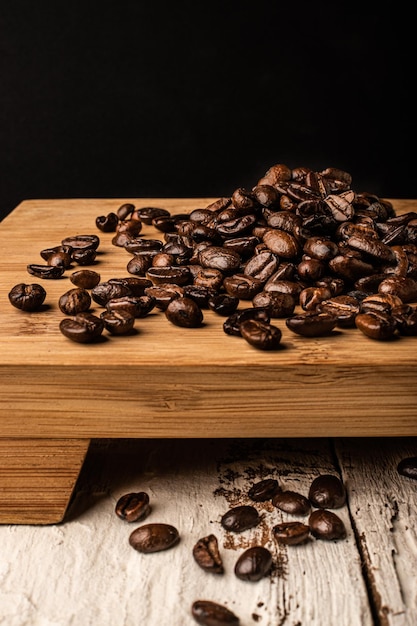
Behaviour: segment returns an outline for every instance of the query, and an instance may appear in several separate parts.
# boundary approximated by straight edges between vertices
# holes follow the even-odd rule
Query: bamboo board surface
[[[43,263],[39,251],[59,244],[64,237],[79,234],[99,234],[101,243],[94,269],[100,273],[102,280],[128,275],[126,267],[130,254],[111,244],[113,233],[100,233],[95,226],[95,217],[116,210],[126,199],[107,199],[24,200],[0,225],[0,417],[3,437],[86,438],[104,437],[367,436],[404,436],[417,434],[416,337],[387,342],[374,341],[354,330],[336,331],[331,337],[308,339],[297,336],[285,329],[284,320],[276,320],[283,332],[282,349],[272,352],[258,351],[239,338],[227,336],[222,329],[223,318],[210,311],[204,311],[204,328],[183,329],[171,325],[160,311],[136,322],[136,335],[127,337],[109,337],[93,345],[76,344],[63,337],[57,325],[63,316],[58,307],[58,297],[73,286],[69,279],[70,270],[59,280],[37,281],[25,270],[28,263]],[[12,308],[6,294],[18,282],[42,282],[47,292],[47,310],[29,314]],[[174,199],[129,199],[137,206],[160,206],[180,213],[208,205],[214,198]],[[398,213],[417,209],[417,200],[392,201]],[[141,236],[161,239],[161,233],[144,226]]]
[[[401,459],[417,453],[417,438],[340,439],[285,439],[96,440],[90,449],[64,524],[45,526],[0,526],[1,557],[0,626],[31,626],[35,624],[62,626],[127,626],[165,624],[172,626],[194,626],[190,606],[196,599],[209,599],[228,606],[240,619],[241,626],[414,626],[417,622],[416,570],[417,550],[417,498],[416,481],[399,475],[396,468]],[[312,540],[301,546],[279,546],[271,537],[271,527],[281,521],[306,520],[280,512],[268,502],[254,504],[263,518],[258,526],[238,534],[223,530],[219,519],[232,505],[252,503],[246,495],[251,485],[262,478],[275,477],[283,489],[292,489],[306,495],[312,480],[322,472],[340,475],[346,486],[348,498],[346,505],[333,511],[346,523],[347,539],[336,541]],[[134,528],[153,521],[173,524],[180,532],[180,542],[168,551],[142,555],[131,548],[127,539]],[[263,544],[273,552],[272,574],[255,583],[238,580],[233,573],[234,563],[247,546]],[[209,574],[198,567],[192,556],[193,543],[210,532],[217,536],[225,568],[224,575]],[[119,519],[114,512],[117,499],[129,491],[143,490],[149,495],[152,511],[144,521],[128,523]]]

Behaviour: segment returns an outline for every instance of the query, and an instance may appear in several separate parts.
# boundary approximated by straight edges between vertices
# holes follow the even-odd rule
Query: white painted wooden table
[[[398,475],[397,464],[402,458],[417,455],[417,438],[355,439],[194,439],[93,440],[74,493],[74,498],[63,522],[55,525],[0,525],[0,626],[192,626],[191,603],[198,599],[210,599],[227,606],[241,619],[241,626],[415,626],[417,622],[417,481]],[[276,477],[282,487],[306,494],[313,477],[325,472],[340,474],[348,490],[348,505],[336,511],[345,522],[348,532],[345,541],[329,542],[313,539],[305,546],[279,547],[271,537],[271,527],[282,520],[295,519],[266,503],[254,503],[263,516],[260,526],[236,535],[222,530],[220,516],[233,505],[251,502],[246,495],[251,484],[265,477]],[[131,530],[146,522],[167,522],[179,528],[180,543],[168,551],[142,556],[127,543]],[[271,548],[275,564],[271,575],[255,583],[239,581],[233,573],[234,563],[243,549],[256,543]],[[224,576],[209,574],[199,568],[191,555],[196,540],[210,533],[217,535],[225,567]],[[128,524],[115,516],[114,507],[121,494],[141,490],[148,492],[153,510],[146,521]]]

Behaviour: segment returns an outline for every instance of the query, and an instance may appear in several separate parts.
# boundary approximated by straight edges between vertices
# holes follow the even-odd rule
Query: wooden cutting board
[[[30,200],[22,202],[0,225],[0,404],[1,438],[27,442],[32,453],[34,441],[46,443],[36,458],[40,468],[46,457],[51,458],[51,439],[56,443],[56,458],[62,475],[62,462],[68,469],[68,490],[72,489],[81,462],[73,462],[73,447],[68,461],[61,461],[66,440],[78,441],[78,459],[82,459],[90,438],[149,437],[281,437],[417,436],[417,337],[381,342],[371,340],[356,330],[336,330],[330,337],[306,339],[291,333],[283,320],[275,320],[283,332],[281,349],[270,352],[256,350],[241,338],[227,336],[223,330],[223,318],[210,311],[204,311],[204,327],[196,329],[184,329],[172,325],[161,311],[136,321],[136,335],[120,337],[109,336],[96,344],[80,345],[66,339],[58,329],[63,316],[58,306],[59,297],[72,286],[68,270],[60,280],[37,280],[27,272],[27,264],[43,262],[39,251],[60,244],[64,237],[80,234],[98,234],[100,238],[99,254],[93,269],[99,272],[102,280],[129,275],[126,268],[131,255],[112,244],[113,233],[101,233],[95,226],[96,217],[116,210],[123,202],[130,201],[137,207],[160,206],[179,214],[208,205],[214,198],[160,199],[113,199],[84,199]],[[9,290],[19,282],[42,282],[47,292],[47,310],[35,313],[25,313],[11,306],[8,300]],[[417,200],[393,200],[397,214],[417,209]],[[145,225],[141,236],[161,239],[161,233]],[[10,458],[4,466],[10,468]]]

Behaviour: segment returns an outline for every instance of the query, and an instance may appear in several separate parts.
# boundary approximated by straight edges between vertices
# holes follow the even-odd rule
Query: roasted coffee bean
[[[355,318],[355,325],[362,333],[371,338],[377,340],[387,340],[393,337],[397,329],[397,325],[394,317],[386,313],[378,312],[380,313],[373,312],[371,313],[359,313]]]
[[[332,314],[324,313],[309,312],[302,314],[294,315],[286,319],[285,322],[288,329],[297,334],[307,337],[317,337],[330,334],[337,324],[337,317]]]
[[[124,247],[126,251],[133,254],[146,253],[156,253],[160,251],[163,246],[163,242],[158,239],[145,239],[142,237],[134,237],[129,240]]]
[[[260,239],[253,235],[250,235],[242,237],[235,237],[232,239],[226,239],[223,243],[223,247],[233,250],[239,254],[242,260],[251,258],[250,257],[254,254],[256,246],[260,243]]]
[[[19,283],[12,288],[8,294],[9,301],[14,307],[26,312],[39,311],[46,298],[46,290],[40,285],[36,283],[29,284]]]
[[[297,545],[305,543],[309,539],[310,531],[310,527],[302,522],[296,521],[291,522],[283,522],[276,525],[272,528],[272,533],[273,537],[278,543],[286,545]]]
[[[311,534],[317,539],[328,540],[338,540],[346,537],[346,529],[342,519],[334,513],[325,509],[317,509],[310,514],[308,522]]]
[[[91,247],[92,248],[86,248],[74,249],[72,253],[72,260],[82,266],[92,265],[95,261],[97,253],[95,248]]]
[[[166,209],[158,207],[140,207],[135,210],[135,214],[143,223],[147,225],[151,225],[153,219],[161,217],[170,217],[170,212]]]
[[[337,320],[337,326],[345,328],[352,327],[355,325],[355,318],[360,310],[360,303],[357,297],[346,295],[338,295],[320,302],[316,310],[321,313],[326,313],[332,316],[335,316]]]
[[[191,613],[196,622],[202,626],[240,626],[240,620],[234,613],[224,606],[209,600],[197,600],[192,604]]]
[[[107,281],[111,284],[118,284],[128,288],[128,295],[137,296],[141,296],[145,295],[145,289],[152,286],[152,281],[144,277],[139,277],[129,276],[131,277],[111,278]]]
[[[149,495],[145,492],[131,492],[126,494],[125,494],[119,498],[116,504],[115,511],[116,515],[121,519],[130,523],[146,518],[150,514],[151,510]]]
[[[239,298],[228,294],[220,293],[211,296],[208,300],[208,308],[210,309],[219,315],[224,316],[229,316],[234,313],[237,309],[239,304]]]
[[[58,326],[62,334],[69,339],[77,343],[90,343],[97,340],[101,335],[104,328],[104,324],[103,320],[93,314],[86,312],[81,312],[71,318],[63,318]]]
[[[146,277],[152,281],[154,285],[167,284],[171,283],[181,286],[191,282],[191,276],[189,268],[185,266],[179,266],[159,267],[151,266],[146,273]]]
[[[252,302],[254,307],[263,308],[267,310],[271,318],[284,318],[293,314],[296,306],[296,298],[288,293],[282,293],[271,291],[270,292],[262,291],[253,297]]]
[[[98,229],[104,232],[115,232],[118,225],[119,219],[116,213],[111,212],[106,215],[97,216],[95,223]]]
[[[412,457],[408,457],[401,459],[397,466],[397,471],[402,475],[413,479],[417,479],[417,455]]]
[[[331,290],[327,287],[306,287],[300,292],[299,297],[299,303],[302,309],[306,311],[315,311],[322,302],[331,298],[332,294]]]
[[[389,277],[383,280],[379,285],[378,292],[382,294],[390,294],[398,296],[404,304],[409,303],[417,300],[417,279],[409,277],[395,276],[393,277]]]
[[[82,288],[77,287],[69,290],[60,296],[58,303],[59,307],[62,313],[69,316],[75,315],[79,313],[88,311],[91,305],[92,299],[89,292]]]
[[[310,513],[311,507],[310,501],[303,495],[297,492],[289,490],[283,490],[274,495],[272,499],[272,504],[279,509],[287,513],[304,516]]]
[[[84,269],[73,272],[70,276],[70,281],[77,287],[87,289],[92,289],[98,285],[101,279],[100,274],[93,270]]]
[[[133,212],[135,209],[135,205],[131,203],[124,203],[118,208],[116,214],[117,212],[118,219],[123,220],[127,219]]]
[[[62,277],[65,271],[64,266],[56,265],[51,265],[29,264],[27,268],[28,273],[38,278],[47,279],[58,279]]]
[[[397,327],[400,333],[401,334],[407,336],[417,336],[417,307],[405,304],[394,307],[391,313],[396,322]]]
[[[224,274],[232,274],[240,268],[241,262],[241,257],[236,251],[222,247],[216,246],[208,246],[199,253],[199,262],[203,268],[215,269],[220,271]]]
[[[140,526],[131,533],[129,539],[129,544],[136,550],[142,553],[152,553],[168,549],[178,544],[180,537],[177,528],[171,525],[163,523],[151,523]]]
[[[326,274],[327,267],[324,263],[316,259],[312,258],[304,258],[297,266],[297,272],[300,280],[306,282],[314,282],[319,280]]]
[[[156,304],[156,300],[152,297],[148,295],[140,296],[135,296],[128,295],[110,299],[105,305],[108,312],[126,311],[135,318],[143,318],[149,313]]]
[[[248,492],[248,495],[252,500],[260,502],[264,501],[271,500],[274,495],[280,491],[280,487],[278,481],[275,479],[270,478],[268,479],[264,479],[252,485]]]
[[[343,483],[339,477],[333,474],[321,474],[314,479],[311,484],[309,489],[308,498],[315,507],[323,509],[328,508],[333,509],[342,507],[346,502],[346,489]]]
[[[127,271],[134,276],[145,277],[148,270],[152,265],[152,255],[148,253],[144,254],[135,254],[129,261],[126,266]]]
[[[129,311],[124,309],[119,309],[117,310],[109,310],[103,311],[100,315],[106,330],[113,335],[125,335],[131,332],[134,327],[135,321],[135,315]]]
[[[240,331],[241,335],[249,344],[258,349],[263,350],[274,350],[280,347],[282,333],[280,329],[272,324],[258,320],[252,319],[244,321],[240,324]]]
[[[299,296],[305,285],[296,281],[280,278],[281,274],[281,270],[278,270],[265,284],[262,289],[266,292],[273,292],[287,294],[292,295],[298,302]]]
[[[239,557],[235,563],[234,572],[237,578],[247,581],[256,582],[268,575],[271,569],[273,560],[271,552],[266,548],[262,546],[252,546],[244,551]]]
[[[299,255],[301,251],[301,246],[298,239],[286,231],[278,229],[268,229],[263,236],[263,241],[267,246],[269,250],[276,254],[281,258],[286,259],[293,259]]]
[[[194,277],[194,285],[206,287],[212,289],[217,292],[221,287],[223,283],[224,277],[221,271],[216,269],[206,268],[199,269]]]
[[[204,318],[202,310],[194,300],[188,297],[179,297],[170,301],[165,310],[165,314],[168,320],[174,325],[187,328],[195,328],[201,326]]]
[[[105,307],[108,301],[112,299],[117,298],[124,296],[130,295],[130,291],[129,287],[125,284],[119,282],[115,282],[105,281],[98,284],[91,290],[91,294],[92,300],[100,306]]]
[[[318,236],[314,236],[308,238],[305,242],[303,248],[304,253],[320,261],[328,261],[333,258],[338,254],[339,249],[337,243],[329,239]]]
[[[183,295],[189,297],[194,300],[201,308],[208,308],[210,298],[216,296],[216,291],[207,287],[199,285],[191,284],[183,286]]]
[[[205,571],[217,574],[224,574],[224,568],[218,545],[218,540],[214,534],[211,534],[198,540],[192,549],[193,556],[197,564]]]
[[[223,329],[226,334],[236,336],[241,336],[241,325],[244,321],[253,319],[263,321],[269,324],[270,318],[270,314],[265,308],[252,308],[247,308],[237,311],[226,319],[223,325]]]
[[[100,238],[96,235],[93,234],[89,235],[81,235],[70,236],[65,238],[60,242],[64,246],[69,246],[75,250],[87,249],[91,248],[95,250],[99,247],[100,242]]]
[[[221,518],[221,524],[224,529],[235,532],[241,532],[259,524],[260,518],[258,511],[253,506],[247,505],[239,505],[228,510]]]
[[[183,288],[177,285],[173,284],[167,285],[168,284],[164,284],[157,286],[152,286],[145,289],[145,295],[153,299],[155,308],[165,312],[170,302],[173,300],[184,296]]]
[[[251,257],[244,267],[244,274],[255,278],[265,283],[278,269],[280,262],[279,257],[275,254],[267,250],[266,250]]]
[[[49,249],[42,250],[40,254],[45,261],[46,259],[47,265],[60,266],[64,267],[65,270],[71,267],[72,261],[72,257],[73,249],[69,246],[57,246],[57,247]]]
[[[254,296],[262,290],[263,286],[263,282],[256,278],[240,273],[225,277],[223,283],[223,288],[230,296],[235,297],[241,300],[252,300]]]

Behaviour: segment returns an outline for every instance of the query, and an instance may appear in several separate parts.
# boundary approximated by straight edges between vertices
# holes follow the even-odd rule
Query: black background
[[[237,186],[250,187],[275,163],[319,169],[329,166],[342,168],[353,174],[353,188],[386,197],[415,198],[415,58],[411,32],[412,18],[400,3],[386,1],[351,4],[328,2],[177,2],[109,1],[58,2],[12,0],[0,2],[0,219],[23,199],[63,197],[189,197],[230,195]]]

